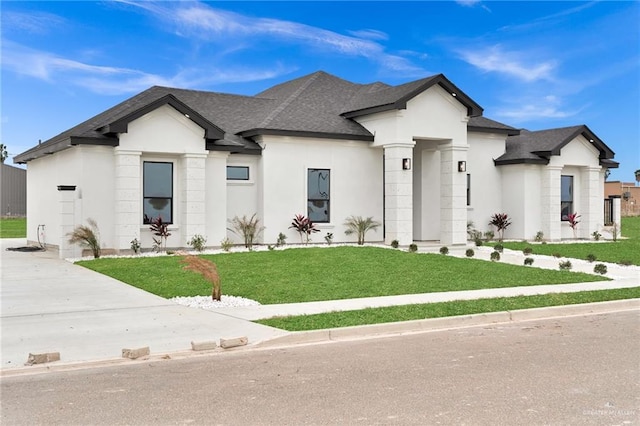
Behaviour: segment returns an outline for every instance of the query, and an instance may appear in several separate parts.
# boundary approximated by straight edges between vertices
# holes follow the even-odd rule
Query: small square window
[[[249,180],[249,166],[227,166],[227,180]]]

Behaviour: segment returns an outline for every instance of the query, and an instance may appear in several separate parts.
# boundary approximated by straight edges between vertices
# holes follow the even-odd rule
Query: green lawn
[[[0,218],[0,238],[22,238],[26,237],[26,218]]]
[[[627,217],[622,219],[622,235],[627,239],[620,239],[616,242],[594,243],[533,244],[525,242],[506,242],[502,244],[506,248],[516,250],[521,250],[527,247],[531,247],[534,254],[549,255],[559,254],[564,257],[582,259],[586,259],[589,254],[595,255],[598,261],[615,263],[628,262],[635,265],[640,265],[640,217]]]
[[[570,283],[607,280],[601,276],[565,271],[549,270],[433,254],[419,254],[373,247],[342,246],[333,248],[315,248],[208,255],[204,257],[216,263],[220,274],[223,294],[246,297],[264,304],[289,303],[364,297],[423,293],[546,284]],[[179,256],[164,257],[101,259],[79,262],[79,264],[163,297],[203,295],[210,294],[211,285],[195,273],[181,269]]]
[[[291,331],[313,330],[331,328],[404,321],[502,311],[508,311],[541,307],[607,301],[640,297],[640,286],[635,288],[589,291],[574,293],[558,293],[543,295],[527,296],[459,301],[387,307],[301,316],[280,317],[257,321],[262,324]]]

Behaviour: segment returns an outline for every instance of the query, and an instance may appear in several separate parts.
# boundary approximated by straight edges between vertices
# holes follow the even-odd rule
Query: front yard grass
[[[596,262],[624,263],[628,262],[635,265],[640,265],[640,217],[624,217],[622,220],[622,234],[626,239],[619,239],[615,242],[572,243],[552,244],[554,243],[540,244],[534,244],[526,242],[504,242],[503,246],[508,249],[517,250],[522,250],[526,247],[531,247],[533,250],[533,254],[548,255],[560,254],[563,257],[581,259],[587,259],[588,255],[593,254],[597,258]]]
[[[285,317],[279,317],[256,321],[255,322],[273,327],[290,331],[301,331],[384,323],[473,314],[552,306],[566,305],[635,298],[640,297],[640,287],[633,288],[589,291],[573,293],[558,293],[542,295],[484,299],[397,306],[309,315]]]
[[[306,302],[380,296],[552,284],[571,283],[608,280],[604,277],[567,271],[549,270],[432,254],[420,254],[375,247],[342,246],[330,248],[313,248],[221,254],[202,256],[216,263],[221,278],[222,294],[245,297],[266,304]],[[183,270],[179,255],[166,257],[108,258],[77,262],[81,265],[162,297],[211,295],[211,285],[196,273]]]
[[[0,238],[22,238],[26,237],[26,218],[0,218]]]

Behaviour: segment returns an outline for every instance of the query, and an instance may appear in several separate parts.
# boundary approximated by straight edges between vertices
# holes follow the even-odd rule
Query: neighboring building
[[[0,172],[1,191],[0,200],[0,216],[26,216],[26,211],[27,177],[26,170],[1,163]]]
[[[609,198],[612,196],[616,196],[620,198],[621,208],[620,208],[622,216],[640,216],[640,186],[636,186],[636,183],[630,182],[610,181],[612,182],[605,182],[605,198]]]
[[[46,225],[48,243],[62,246],[61,256],[70,256],[75,249],[67,246],[65,233],[92,217],[98,222],[104,247],[127,251],[133,238],[141,240],[144,248],[153,242],[146,222],[157,215],[172,223],[169,247],[182,247],[194,234],[204,235],[212,246],[227,237],[239,239],[227,230],[229,218],[256,213],[265,227],[261,242],[273,244],[282,231],[294,242],[298,235],[288,227],[295,213],[308,215],[322,231],[311,238],[320,243],[329,231],[336,242],[355,241],[345,235],[343,222],[349,215],[370,216],[383,223],[383,228],[367,235],[371,241],[397,241],[403,245],[416,241],[437,241],[444,245],[466,244],[468,220],[484,232],[493,213],[504,212],[514,219],[504,238],[531,239],[541,230],[547,239],[557,240],[574,236],[566,220],[567,213],[578,212],[583,216],[578,236],[584,238],[603,226],[604,175],[607,168],[617,167],[612,150],[585,125],[532,132],[517,129],[482,116],[483,109],[442,74],[397,86],[352,83],[321,71],[275,86],[253,97],[162,87],[151,88],[17,156],[15,161],[29,165],[28,221]]]

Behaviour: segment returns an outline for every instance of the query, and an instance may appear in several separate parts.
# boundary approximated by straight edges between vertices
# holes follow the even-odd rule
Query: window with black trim
[[[249,180],[249,166],[227,166],[227,180]]]
[[[573,176],[565,175],[561,175],[561,221],[567,221],[569,215],[573,213],[573,195],[574,191],[573,182]]]
[[[326,223],[330,222],[330,169],[308,169],[308,207],[307,216],[312,222],[321,223]]]
[[[466,179],[467,184],[466,185],[466,205],[469,206],[471,205],[471,179],[470,174],[468,174],[466,175],[467,181]]]
[[[159,162],[145,161],[143,164],[143,224],[149,224],[154,220],[160,217],[164,223],[173,223],[173,163],[169,162]]]

